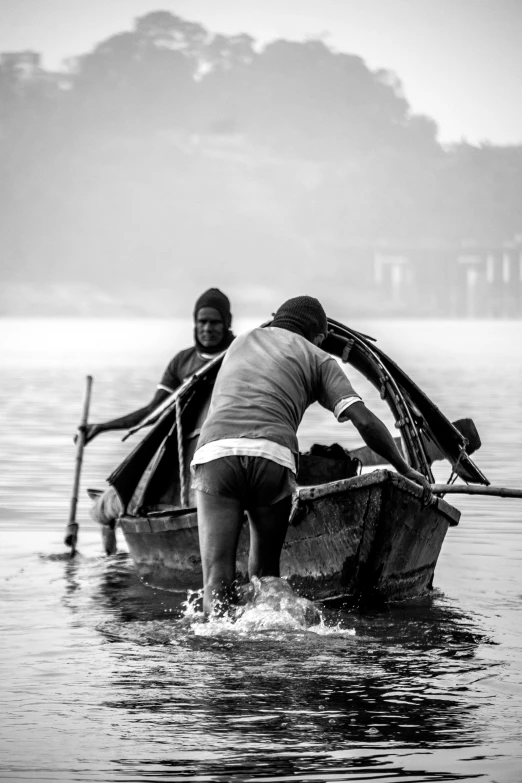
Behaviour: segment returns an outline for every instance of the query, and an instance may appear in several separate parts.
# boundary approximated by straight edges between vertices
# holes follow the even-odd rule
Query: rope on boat
[[[185,465],[183,443],[183,437],[181,417],[181,403],[179,395],[175,401],[176,423],[177,441],[179,472],[180,494],[180,502],[182,508],[188,508],[187,485],[185,471]]]

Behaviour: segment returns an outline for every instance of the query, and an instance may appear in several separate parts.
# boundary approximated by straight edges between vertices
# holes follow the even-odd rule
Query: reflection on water
[[[79,686],[80,693],[96,694],[96,706],[89,719],[110,725],[110,744],[122,753],[118,763],[123,779],[136,767],[168,780],[167,773],[216,776],[218,762],[222,777],[249,773],[255,781],[273,773],[303,777],[314,771],[406,778],[402,760],[407,750],[419,754],[416,768],[417,780],[464,780],[470,769],[458,769],[464,748],[480,748],[486,740],[491,696],[476,690],[481,679],[495,674],[496,664],[485,659],[483,651],[493,644],[478,618],[463,611],[441,595],[371,614],[323,613],[323,622],[332,632],[317,635],[304,615],[298,616],[298,602],[286,593],[286,617],[280,593],[275,607],[273,591],[245,611],[248,619],[235,630],[232,622],[216,621],[208,633],[195,633],[194,616],[182,616],[185,596],[147,589],[137,579],[126,554],[111,558],[87,557],[66,561],[40,559],[42,565],[61,575],[59,594],[70,616],[66,620],[90,639],[89,662],[81,661],[80,672],[93,675]],[[421,754],[441,762],[451,750],[457,768],[440,766],[432,779]],[[267,609],[284,614],[261,631]],[[113,766],[110,779],[120,778]]]
[[[79,416],[85,373],[94,373],[93,418],[109,418],[145,402],[175,346],[170,323],[131,324],[128,345],[121,324],[74,324],[69,347],[55,344],[64,325],[24,324],[13,343],[21,350],[13,351],[0,341],[2,369],[0,519],[1,678],[0,779],[33,781],[318,780],[440,781],[477,779],[507,783],[521,781],[522,669],[521,607],[522,507],[518,502],[468,497],[457,502],[464,514],[460,526],[449,531],[436,572],[434,595],[369,614],[320,612],[276,583],[257,590],[235,620],[203,625],[185,606],[187,595],[150,589],[139,581],[126,551],[104,558],[99,534],[88,517],[88,499],[81,495],[79,555],[71,561],[63,545],[74,459],[72,436]],[[506,338],[522,328],[520,324],[353,324],[362,331],[387,338],[379,341],[454,419],[469,414],[476,422],[484,444],[476,459],[493,482],[520,485],[520,455],[522,358],[506,348]],[[86,450],[82,486],[98,486],[130,447],[116,435],[98,439]],[[312,411],[301,431],[303,446],[317,438],[350,446],[355,436],[319,410]],[[354,385],[386,419],[378,395],[354,378]],[[448,467],[436,466],[442,478]]]

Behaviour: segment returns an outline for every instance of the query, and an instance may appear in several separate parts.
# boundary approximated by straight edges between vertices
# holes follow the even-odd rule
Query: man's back
[[[266,438],[287,447],[294,452],[298,450],[296,432],[307,407],[316,400],[332,412],[338,401],[344,397],[356,394],[348,380],[334,359],[301,335],[276,327],[256,329],[237,338],[226,355],[216,381],[208,416],[201,433],[199,445],[225,438]]]

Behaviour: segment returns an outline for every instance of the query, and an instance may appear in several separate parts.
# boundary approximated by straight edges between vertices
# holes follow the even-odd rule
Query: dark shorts
[[[293,493],[297,485],[294,473],[288,468],[282,466],[266,458],[250,456],[230,456],[219,458],[206,463],[195,465],[192,469],[192,488],[208,494],[239,499],[245,508],[273,505]]]

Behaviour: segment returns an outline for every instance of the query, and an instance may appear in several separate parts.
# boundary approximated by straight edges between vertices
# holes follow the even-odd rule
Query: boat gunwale
[[[323,484],[299,487],[294,496],[294,505],[305,504],[318,500],[340,496],[361,488],[367,488],[381,484],[393,484],[408,494],[422,501],[424,491],[422,487],[390,470],[381,469],[347,479],[341,479]],[[149,515],[145,514],[134,516],[127,514],[123,515],[118,519],[123,531],[127,525],[128,532],[153,534],[168,530],[186,529],[197,526],[196,515],[196,509],[192,507],[185,509],[172,509],[160,514],[157,509]],[[450,526],[455,526],[459,523],[461,512],[441,498],[436,498],[434,506],[442,515],[448,519]],[[147,530],[139,529],[148,526]]]
[[[372,485],[389,481],[416,498],[422,500],[425,490],[421,486],[391,470],[385,469],[380,469],[347,479],[341,479],[323,484],[306,487],[299,487],[297,491],[297,501],[302,502],[309,502],[313,500],[343,493],[361,487],[368,487]],[[459,523],[461,512],[442,498],[436,497],[434,505],[443,515],[450,519],[450,526],[455,526]]]

